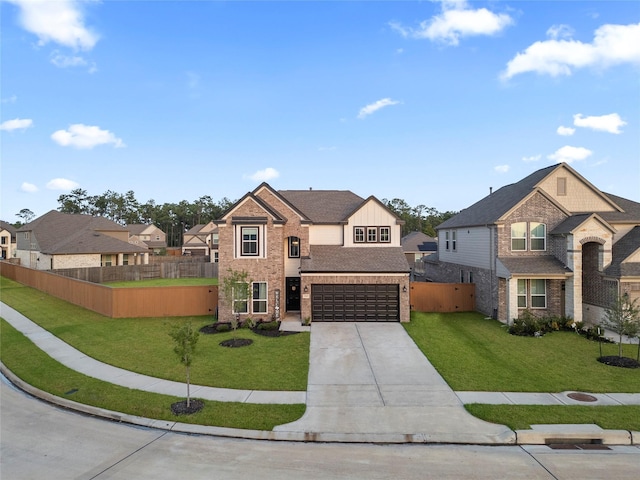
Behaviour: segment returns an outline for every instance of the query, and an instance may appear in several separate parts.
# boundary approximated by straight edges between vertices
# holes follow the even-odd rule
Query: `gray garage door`
[[[395,284],[313,284],[311,289],[312,295],[312,321],[359,321],[382,322],[399,322],[399,286]]]

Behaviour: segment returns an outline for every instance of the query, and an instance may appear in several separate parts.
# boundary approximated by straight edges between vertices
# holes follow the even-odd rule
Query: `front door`
[[[300,311],[300,277],[286,277],[286,311]]]

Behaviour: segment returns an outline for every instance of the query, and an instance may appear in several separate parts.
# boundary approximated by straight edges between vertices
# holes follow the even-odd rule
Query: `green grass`
[[[571,332],[552,332],[540,338],[511,336],[500,322],[485,319],[483,315],[476,313],[432,314],[413,312],[411,323],[403,325],[421,350],[454,390],[463,391],[507,391],[540,392],[584,391],[598,393],[615,392],[640,393],[640,369],[629,369],[607,366],[598,362],[599,344]],[[596,424],[605,429],[638,430],[640,426],[640,406],[572,406],[471,404],[464,406],[471,414],[488,422],[506,425],[512,429],[528,429],[533,424]],[[603,344],[603,355],[617,355],[617,345]],[[637,346],[625,346],[624,354],[635,358]]]
[[[184,370],[173,351],[173,341],[169,335],[170,325],[191,321],[197,328],[212,323],[213,317],[146,318],[112,319],[79,307],[7,279],[0,276],[2,301],[20,312],[33,321],[63,340],[89,356],[103,362],[142,374],[183,382],[185,378]],[[239,389],[305,391],[307,382],[309,359],[309,332],[275,338],[260,336],[244,328],[237,331],[237,336],[254,340],[252,345],[239,348],[228,348],[219,346],[220,341],[234,337],[232,332],[200,336],[191,370],[191,380],[193,384]]]
[[[553,332],[539,338],[512,336],[500,322],[485,319],[483,315],[476,313],[430,314],[414,312],[410,323],[405,324],[405,328],[419,347],[454,390],[467,391],[559,392],[572,390],[598,393],[615,392],[640,393],[640,369],[628,369],[604,365],[596,360],[599,355],[599,342],[590,341],[574,332]],[[603,355],[617,355],[617,344],[602,344]],[[625,344],[623,354],[635,358],[638,346]]]
[[[0,350],[2,362],[17,376],[32,386],[60,397],[114,411],[143,417],[184,423],[258,430],[272,430],[274,426],[294,421],[302,416],[305,410],[305,404],[283,405],[269,405],[206,401],[204,409],[194,415],[178,416],[173,415],[170,409],[171,404],[184,399],[165,395],[155,394],[113,385],[78,373],[56,362],[38,348],[28,339],[2,319],[0,325]]]
[[[165,279],[150,279],[135,281],[129,281],[107,282],[103,283],[103,285],[115,288],[129,288],[146,287],[169,286],[199,286],[218,285],[218,278],[181,278],[175,279],[167,278]]]
[[[464,407],[473,415],[491,423],[503,424],[514,430],[529,429],[532,424],[596,424],[604,429],[640,431],[640,406],[636,405],[628,406],[559,406],[537,405],[499,405],[469,404]]]

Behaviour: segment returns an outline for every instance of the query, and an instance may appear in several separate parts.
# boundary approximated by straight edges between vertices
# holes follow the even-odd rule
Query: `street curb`
[[[534,425],[531,430],[517,430],[510,438],[496,439],[482,443],[452,440],[445,442],[430,441],[430,435],[425,433],[409,434],[392,433],[376,434],[291,432],[241,429],[201,425],[146,418],[108,410],[72,401],[49,393],[32,386],[18,377],[0,361],[0,372],[14,385],[21,390],[48,403],[67,409],[88,415],[122,423],[185,434],[214,436],[255,440],[332,443],[404,444],[451,444],[504,446],[527,445],[542,445],[550,443],[599,443],[607,445],[640,445],[640,432],[631,432],[623,430],[603,430],[595,425]]]

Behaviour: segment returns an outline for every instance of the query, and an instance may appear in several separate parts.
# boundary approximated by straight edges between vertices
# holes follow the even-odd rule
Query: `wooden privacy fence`
[[[443,313],[450,312],[475,311],[475,284],[469,283],[441,283],[419,282],[410,282],[410,301],[412,310],[424,312],[439,312]]]
[[[114,288],[62,276],[46,271],[35,270],[0,261],[0,275],[74,304],[112,318],[191,316],[213,315],[216,311],[218,302],[218,289],[217,285],[205,286],[138,287],[130,288]]]
[[[218,278],[218,263],[188,262],[167,262],[154,264],[113,266],[103,267],[91,267],[56,269],[55,274],[96,283],[102,283],[118,281],[132,281],[163,278]]]

